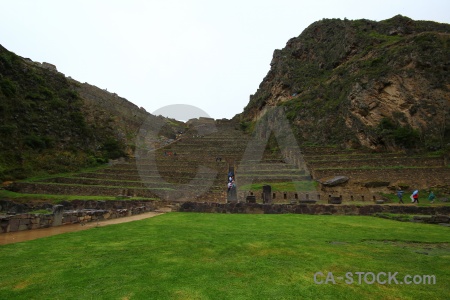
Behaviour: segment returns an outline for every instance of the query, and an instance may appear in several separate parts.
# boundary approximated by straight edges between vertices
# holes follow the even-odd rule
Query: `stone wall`
[[[340,215],[373,215],[379,213],[410,214],[413,215],[439,215],[450,216],[450,206],[436,206],[424,207],[409,205],[345,205],[309,204],[270,204],[248,203],[212,203],[184,202],[177,207],[177,211],[182,212],[217,213],[234,213],[265,214],[283,214],[287,213],[296,214],[331,215],[335,214]]]
[[[43,228],[68,224],[93,222],[129,216],[157,210],[163,207],[170,205],[169,202],[159,201],[91,201],[74,200],[70,202],[65,201],[60,204],[53,207],[53,211],[46,214],[22,213],[15,213],[19,211],[34,209],[49,209],[50,204],[40,204],[32,206],[26,206],[8,201],[1,201],[1,208],[5,211],[5,215],[0,215],[0,233],[4,233]],[[61,208],[62,213],[57,213],[58,209],[54,208]]]
[[[326,202],[332,197],[339,197],[343,201],[367,201],[373,202],[377,200],[381,200],[382,198],[377,192],[371,193],[369,189],[361,192],[355,191],[343,191],[338,189],[330,190],[319,191],[301,192],[294,192],[290,191],[288,192],[280,191],[272,192],[271,194],[273,203],[283,204],[284,203],[290,203],[291,201],[308,200],[313,200]],[[247,191],[238,191],[238,200],[241,202],[246,202],[246,196],[254,196],[258,202],[262,201],[262,191],[255,192]],[[407,198],[405,194],[405,199]]]
[[[282,192],[276,191],[278,192],[272,192],[272,201],[275,203],[287,203],[291,201],[302,200],[320,200],[320,194],[315,191],[309,192]],[[244,203],[247,196],[255,196],[256,200],[258,201],[263,199],[263,191],[238,191],[238,200]]]
[[[70,202],[63,202],[53,207],[53,213],[44,214],[24,213],[17,214],[5,211],[5,215],[0,215],[0,233],[28,230],[70,224],[92,222],[124,217],[169,207],[171,211],[184,212],[211,213],[233,213],[256,214],[282,214],[289,213],[293,214],[342,215],[373,215],[386,213],[428,216],[425,221],[421,216],[419,220],[428,223],[450,223],[450,206],[437,206],[423,207],[412,205],[340,205],[318,204],[267,204],[234,202],[236,203],[190,202],[158,201],[89,201],[75,200]],[[21,205],[6,201],[2,201],[2,208],[14,210],[17,205]],[[41,208],[46,206],[49,210],[49,204],[41,204]],[[38,209],[39,205],[32,208]],[[22,205],[20,209],[26,209]]]

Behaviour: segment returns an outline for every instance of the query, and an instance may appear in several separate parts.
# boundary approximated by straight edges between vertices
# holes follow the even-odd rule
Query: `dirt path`
[[[0,234],[0,245],[2,245],[32,240],[44,237],[51,236],[68,232],[78,231],[85,230],[96,227],[101,227],[113,224],[116,224],[140,220],[156,216],[162,214],[158,212],[150,212],[136,215],[97,222],[93,222],[85,223],[85,225],[78,224],[62,225],[62,226],[23,231],[13,232]]]

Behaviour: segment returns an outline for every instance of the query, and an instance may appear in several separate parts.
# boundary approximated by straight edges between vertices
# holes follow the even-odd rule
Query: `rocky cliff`
[[[0,46],[0,180],[12,180],[42,174],[75,171],[82,167],[96,166],[109,160],[133,154],[136,135],[144,120],[153,120],[158,118],[117,95],[88,84],[83,84],[60,73],[54,65],[47,63],[38,63],[21,57]],[[165,120],[167,124],[160,132],[168,138],[174,137],[181,123],[174,120]]]
[[[313,23],[298,36],[289,40],[283,49],[274,51],[270,70],[240,116],[241,121],[248,124],[253,121],[269,106],[285,106],[287,116],[291,123],[299,142],[322,145],[337,145],[347,148],[366,147],[381,150],[427,148],[442,148],[450,142],[450,83],[449,78],[450,56],[450,25],[426,21],[416,21],[399,15],[384,21],[326,19]]]

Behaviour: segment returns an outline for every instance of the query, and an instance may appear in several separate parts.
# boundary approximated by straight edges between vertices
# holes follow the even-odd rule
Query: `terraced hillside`
[[[274,151],[264,145],[255,146],[252,142],[253,137],[238,129],[237,123],[222,120],[205,124],[197,122],[170,144],[147,151],[152,155],[144,155],[139,151],[134,158],[117,161],[110,166],[73,174],[16,182],[9,189],[20,193],[54,195],[68,195],[129,198],[163,199],[181,201],[225,202],[227,198],[227,182],[228,172],[231,168],[235,173],[238,201],[246,201],[247,196],[255,196],[258,202],[262,201],[262,185],[272,185],[272,199],[276,204],[306,199],[327,202],[330,197],[341,197],[344,202],[377,200],[393,193],[399,186],[407,192],[417,189],[424,191],[432,189],[445,196],[449,194],[450,170],[444,156],[436,155],[408,155],[404,153],[377,153],[366,150],[341,150],[329,147],[302,147],[301,156],[295,157],[290,151]],[[335,186],[327,186],[322,184],[325,180],[336,176],[345,176],[349,178],[348,182]]]
[[[450,170],[446,157],[436,153],[410,155],[403,153],[376,153],[366,150],[343,150],[327,147],[305,147],[302,152],[314,179],[323,182],[328,178],[336,176],[345,176],[349,178],[347,183],[336,186],[327,186],[321,185],[320,193],[323,197],[334,196],[342,196],[344,201],[371,201],[375,199],[379,199],[385,194],[393,194],[397,188],[402,188],[407,193],[417,189],[422,191],[422,199],[429,190],[438,191],[442,195],[449,195]]]
[[[119,160],[109,166],[78,173],[16,182],[8,188],[13,191],[26,194],[53,195],[103,196],[134,199],[132,198],[163,199],[185,201],[191,200],[213,202],[224,202],[227,198],[227,190],[228,172],[233,169],[238,189],[238,200],[244,201],[246,196],[253,193],[252,188],[249,184],[271,184],[279,182],[309,180],[309,175],[300,170],[293,164],[287,164],[280,153],[272,153],[263,149],[263,157],[255,164],[251,161],[240,162],[245,153],[261,152],[261,149],[253,149],[249,143],[250,136],[239,130],[237,124],[231,121],[222,120],[211,123],[193,122],[187,131],[171,144],[148,150],[144,156],[142,151],[136,151],[136,157],[126,160]]]
[[[198,126],[193,126],[177,140],[170,144],[153,151],[153,160],[146,156],[118,161],[110,166],[90,171],[43,179],[29,180],[15,183],[8,188],[19,193],[54,195],[105,196],[158,199],[213,201],[225,201],[226,195],[227,174],[230,166],[234,166],[235,162],[239,160],[245,147],[246,135],[241,131],[235,129],[235,124],[230,122],[218,122],[214,127],[214,132],[207,135],[201,135]]]

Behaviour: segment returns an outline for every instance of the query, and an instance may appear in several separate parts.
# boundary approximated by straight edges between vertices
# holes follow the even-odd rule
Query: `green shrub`
[[[38,150],[39,149],[45,149],[47,146],[45,140],[40,137],[33,134],[25,137],[24,142],[27,147]]]
[[[8,124],[4,125],[1,125],[0,128],[0,134],[4,135],[5,136],[11,135],[17,130],[17,126],[14,124]]]
[[[8,68],[12,68],[15,63],[19,60],[19,57],[15,54],[11,52],[1,52],[0,55],[0,62],[1,62]]]
[[[16,168],[10,169],[3,172],[3,178],[1,178],[2,180],[7,181],[12,180],[16,180],[25,179],[28,175],[30,171],[23,167],[18,167]]]
[[[7,78],[3,78],[0,82],[0,88],[3,93],[6,97],[11,97],[15,95],[17,90],[15,82],[14,82]]]
[[[413,147],[418,147],[419,132],[408,125],[402,126],[388,118],[383,118],[380,122],[377,128],[377,131],[386,144],[394,144],[397,146],[401,146],[409,148]]]
[[[49,103],[50,107],[53,109],[64,109],[66,107],[66,103],[62,100],[59,98],[53,98]]]
[[[108,162],[108,160],[102,157],[90,156],[86,159],[86,163],[88,167],[94,167],[99,165],[104,164]]]
[[[54,94],[51,90],[46,87],[41,87],[39,92],[40,92],[41,95],[43,95],[44,99],[52,99],[54,98]]]
[[[396,144],[404,146],[408,148],[413,147],[413,148],[418,146],[419,136],[419,135],[418,131],[408,126],[409,127],[400,127],[395,129],[393,133],[393,136]]]
[[[126,155],[125,150],[124,152],[125,146],[120,141],[110,138],[108,140],[104,142],[103,146],[101,148],[102,153],[103,151],[104,158],[109,159],[116,159],[121,157],[125,157]]]
[[[24,144],[30,148],[37,150],[52,148],[54,144],[54,139],[48,136],[39,136],[33,134],[26,136],[24,139]]]
[[[62,91],[61,94],[62,97],[69,100],[70,101],[77,100],[79,98],[77,92],[73,91],[75,90],[68,89],[66,89]]]

